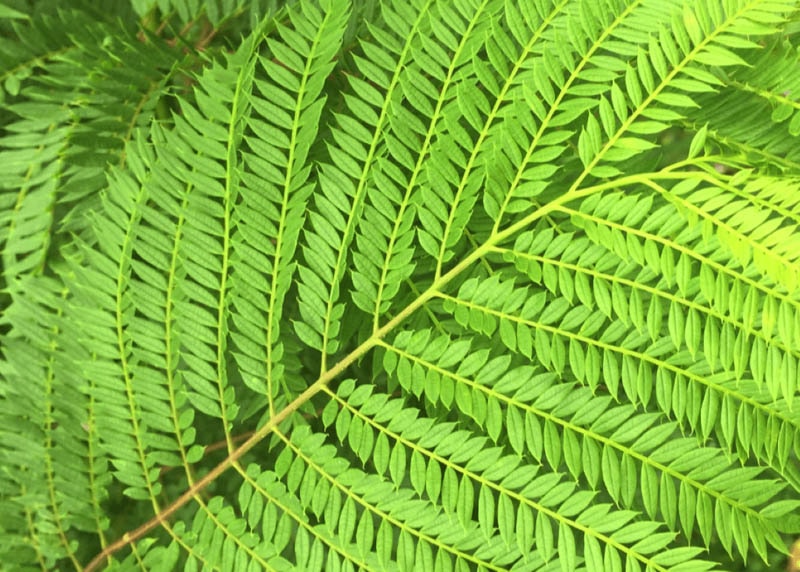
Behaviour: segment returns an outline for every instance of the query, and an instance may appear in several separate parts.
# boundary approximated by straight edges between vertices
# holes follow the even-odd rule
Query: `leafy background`
[[[8,570],[290,570],[773,570],[786,567],[788,548],[800,530],[797,391],[800,350],[798,2],[792,1],[388,0],[384,2],[198,0],[4,1],[0,5],[0,238],[2,249],[0,400],[0,563]]]

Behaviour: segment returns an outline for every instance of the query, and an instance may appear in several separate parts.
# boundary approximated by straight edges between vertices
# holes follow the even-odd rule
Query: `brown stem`
[[[227,441],[223,440],[204,447],[203,456],[214,451],[225,448],[227,445]],[[240,442],[252,436],[254,432],[252,431],[248,431],[239,435],[232,437],[231,442],[236,443]],[[159,476],[162,476],[177,467],[171,466],[162,466]]]
[[[106,547],[84,568],[84,572],[92,572],[98,568],[106,558],[128,545],[137,541],[157,526],[165,523],[181,508],[241,458],[301,406],[308,401],[333,379],[344,371],[375,343],[374,339],[365,342],[336,365],[325,373],[294,400],[257,430],[242,444],[174,501],[151,519]],[[394,324],[390,322],[380,334],[384,335]]]
[[[186,491],[171,504],[151,519],[131,532],[125,534],[119,539],[105,548],[84,568],[84,572],[94,572],[107,557],[141,538],[155,527],[166,522],[181,508],[216,479],[246,453],[257,444],[280,423],[284,420],[310,397],[304,393],[249,437],[245,442]],[[316,388],[316,383],[305,392]]]

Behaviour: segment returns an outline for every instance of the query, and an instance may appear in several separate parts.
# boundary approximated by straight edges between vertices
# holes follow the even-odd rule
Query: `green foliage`
[[[134,0],[103,3],[6,0],[0,4],[0,286],[0,560],[3,570],[393,570],[690,571],[776,568],[800,531],[800,373],[800,54],[797,0],[529,0],[246,1],[242,0]]]

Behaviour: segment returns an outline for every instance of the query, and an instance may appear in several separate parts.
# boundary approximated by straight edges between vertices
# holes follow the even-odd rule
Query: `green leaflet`
[[[798,375],[800,355],[800,188],[797,5],[793,0],[706,2],[618,0],[389,0],[383,1],[115,0],[101,13],[88,1],[58,12],[48,3],[7,2],[0,53],[0,243],[2,247],[0,347],[0,560],[8,570],[562,570],[765,570],[781,561],[800,530]]]

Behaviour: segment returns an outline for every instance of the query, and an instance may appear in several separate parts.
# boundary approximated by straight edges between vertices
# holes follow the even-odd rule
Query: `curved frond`
[[[796,396],[800,387],[800,172],[797,154],[797,4],[796,0],[652,1],[642,0],[389,0],[372,4],[338,0],[258,1],[118,0],[101,16],[85,1],[62,13],[46,2],[37,16],[0,7],[1,28],[20,42],[0,41],[4,102],[0,114],[0,231],[3,313],[0,322],[0,561],[10,570],[381,570],[680,571],[774,567],[800,532],[800,417]]]

